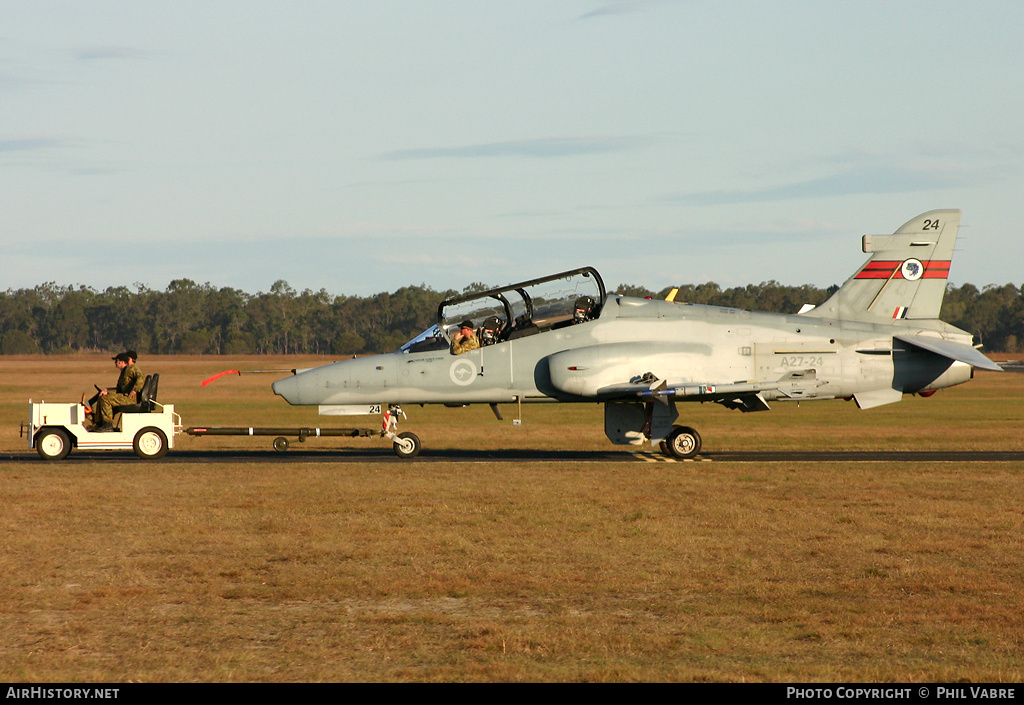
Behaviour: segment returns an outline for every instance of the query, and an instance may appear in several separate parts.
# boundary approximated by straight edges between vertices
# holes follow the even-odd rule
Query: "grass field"
[[[24,459],[0,463],[4,508],[0,519],[0,681],[1004,681],[1024,681],[1023,468],[1015,463],[618,463],[336,463],[326,454],[315,462],[229,463],[148,463],[124,453],[93,454],[89,462],[43,463],[17,434],[29,400],[75,400],[94,383],[111,385],[117,374],[108,356],[0,358],[0,452]],[[711,405],[682,407],[683,415],[703,434],[705,450],[1019,450],[1024,448],[1024,375],[983,373],[967,385],[865,412],[845,402],[776,404],[770,413],[744,415]],[[161,372],[160,395],[191,425],[348,425],[310,410],[290,407],[268,391],[274,375],[231,376],[202,389],[198,382],[223,369],[311,366],[323,359],[172,357],[140,360],[145,372]],[[427,448],[615,448],[604,438],[600,406],[524,406],[522,427],[497,422],[488,409],[411,408],[402,428],[418,433]],[[269,446],[269,439],[178,437],[176,450]],[[386,446],[376,439],[321,439],[312,447]]]

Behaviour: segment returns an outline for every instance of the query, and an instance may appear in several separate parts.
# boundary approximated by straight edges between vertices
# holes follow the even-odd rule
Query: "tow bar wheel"
[[[397,435],[398,440],[394,442],[393,448],[395,453],[401,458],[411,458],[415,457],[420,453],[421,445],[419,438],[414,433],[408,432],[404,432]]]
[[[42,430],[37,436],[36,441],[36,448],[39,455],[46,460],[60,460],[65,458],[70,452],[72,448],[72,444],[69,436],[65,430],[54,428]]]
[[[155,427],[146,427],[139,430],[136,434],[133,441],[133,448],[138,457],[145,459],[157,459],[163,457],[168,451],[168,444],[166,436],[163,431]]]

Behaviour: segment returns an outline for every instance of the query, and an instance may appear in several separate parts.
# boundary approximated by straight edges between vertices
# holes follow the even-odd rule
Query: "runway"
[[[592,451],[528,450],[521,449],[507,450],[424,450],[416,458],[400,460],[388,447],[305,450],[294,448],[287,451],[251,450],[171,451],[160,460],[142,460],[129,452],[75,451],[62,461],[42,461],[33,450],[0,456],[0,467],[13,464],[43,469],[95,462],[136,463],[142,465],[248,463],[256,464],[399,463],[411,466],[437,463],[460,464],[504,462],[509,463],[644,463],[648,464],[667,463],[691,464],[728,463],[878,463],[939,462],[980,463],[1024,461],[1024,450],[990,451],[890,451],[708,451],[691,460],[678,460],[653,451],[598,450]]]

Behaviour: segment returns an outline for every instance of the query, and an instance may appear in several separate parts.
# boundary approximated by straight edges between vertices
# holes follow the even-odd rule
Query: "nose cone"
[[[278,380],[271,385],[274,392],[293,405],[328,405],[391,402],[394,390],[396,370],[396,355],[387,354],[336,362],[327,366],[299,371],[296,375]]]
[[[292,375],[292,376],[284,378],[273,383],[272,388],[274,393],[282,397],[288,402],[293,405],[302,404],[300,392],[300,379],[301,375]]]

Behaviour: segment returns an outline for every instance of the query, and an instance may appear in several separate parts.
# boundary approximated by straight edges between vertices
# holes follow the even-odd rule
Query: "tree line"
[[[111,287],[101,291],[85,286],[60,286],[51,282],[28,289],[0,291],[0,354],[51,354],[135,349],[147,354],[306,354],[347,355],[392,351],[434,323],[439,302],[456,294],[488,289],[483,283],[473,283],[462,292],[434,290],[426,286],[408,286],[367,297],[334,295],[325,290],[296,292],[285,280],[276,281],[269,291],[255,294],[181,279],[172,281],[164,292],[136,284],[134,288]],[[968,283],[958,287],[949,284],[940,318],[973,334],[991,352],[1017,352],[1024,343],[1024,291],[1013,285],[977,287]],[[676,301],[794,314],[804,303],[823,303],[838,287],[786,286],[772,281],[725,289],[712,282],[679,286]],[[656,292],[637,285],[623,284],[612,290],[627,295],[665,298],[672,286]]]

